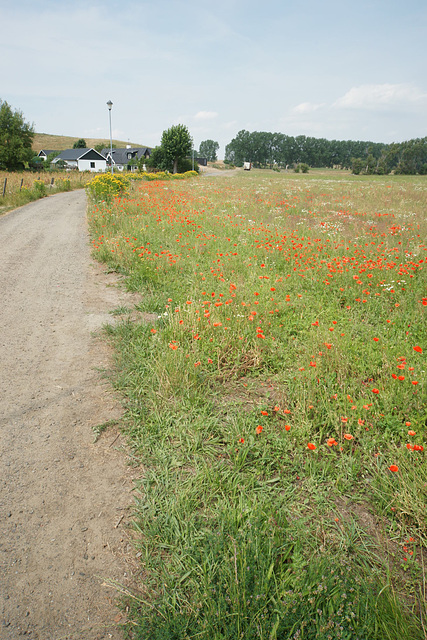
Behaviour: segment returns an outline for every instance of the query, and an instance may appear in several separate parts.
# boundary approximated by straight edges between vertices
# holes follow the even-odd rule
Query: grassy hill
[[[67,149],[72,148],[74,143],[78,141],[78,137],[65,136],[40,133],[36,133],[33,140],[32,149],[37,153],[42,149],[49,149],[57,151],[61,151]],[[110,147],[110,139],[84,138],[88,148],[93,147],[98,144],[103,143],[105,147]],[[124,148],[129,144],[133,147],[148,146],[137,143],[127,141],[113,140],[113,144],[115,144],[117,148]]]

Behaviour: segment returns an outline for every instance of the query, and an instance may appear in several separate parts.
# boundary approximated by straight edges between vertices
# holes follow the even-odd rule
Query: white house
[[[130,145],[126,148],[112,149],[112,160],[114,169],[120,171],[132,171],[136,170],[136,163],[142,158],[147,159],[150,155],[151,149],[147,147],[138,147],[132,148]],[[111,166],[111,153],[110,149],[104,148],[101,153],[106,158],[108,166]]]
[[[67,168],[73,169],[77,169],[80,171],[101,172],[105,172],[107,164],[106,158],[94,149],[90,148],[91,149],[68,149],[60,152],[57,157],[53,160],[52,164],[55,164],[61,160],[65,163]]]
[[[50,154],[54,153],[58,153],[58,151],[56,150],[52,150],[42,149],[38,154],[37,158],[38,157],[41,159],[45,161]]]

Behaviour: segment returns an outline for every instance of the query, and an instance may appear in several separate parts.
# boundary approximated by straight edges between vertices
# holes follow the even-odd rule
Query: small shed
[[[249,162],[244,162],[243,165],[243,169],[248,171],[251,170],[252,166],[253,165]]]

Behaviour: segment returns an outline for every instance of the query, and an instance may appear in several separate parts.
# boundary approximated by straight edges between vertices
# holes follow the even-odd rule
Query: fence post
[[[51,180],[50,186],[53,187],[54,183],[54,177],[52,177]]]
[[[7,178],[4,179],[3,194],[3,198],[5,195],[6,188],[7,182]]]
[[[22,177],[20,187],[20,192],[22,190],[22,186],[23,186],[24,179]]]

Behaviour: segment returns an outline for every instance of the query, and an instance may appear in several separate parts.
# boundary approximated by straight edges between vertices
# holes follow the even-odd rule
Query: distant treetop
[[[74,143],[73,147],[74,149],[87,148],[86,142],[85,139],[80,139]]]

